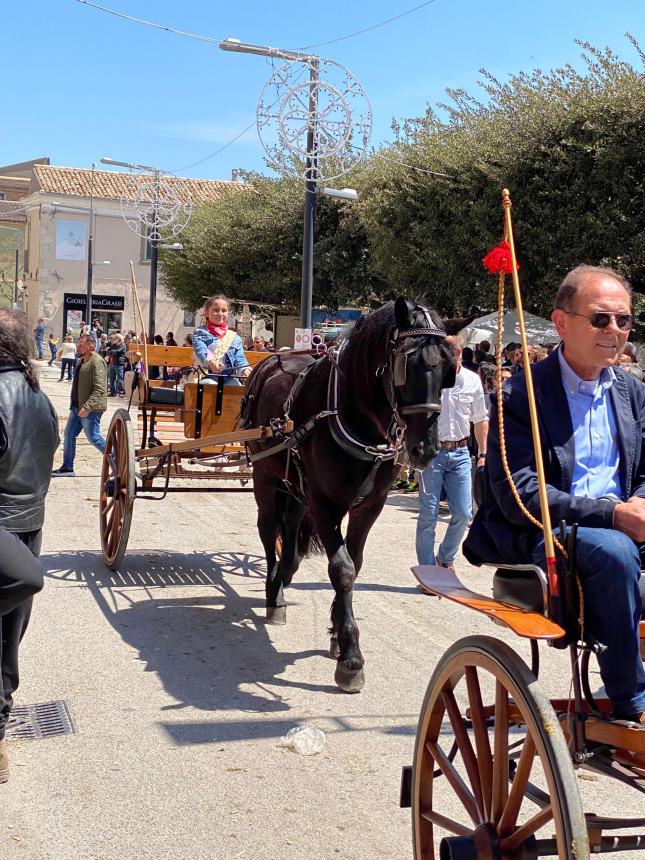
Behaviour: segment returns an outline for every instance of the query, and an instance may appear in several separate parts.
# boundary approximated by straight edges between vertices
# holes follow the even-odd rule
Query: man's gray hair
[[[594,266],[582,264],[569,271],[560,285],[555,298],[554,309],[570,310],[575,300],[576,295],[585,278],[590,275],[610,277],[617,281],[627,292],[631,301],[632,289],[628,281],[612,268],[601,266]]]
[[[87,343],[92,346],[93,349],[96,350],[97,344],[97,339],[95,335],[90,333],[85,333],[83,336]]]

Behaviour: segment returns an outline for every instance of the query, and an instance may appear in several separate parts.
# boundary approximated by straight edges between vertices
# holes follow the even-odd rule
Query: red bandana
[[[209,332],[219,339],[224,337],[228,330],[228,324],[224,323],[219,325],[215,325],[208,320],[206,322],[206,326]]]

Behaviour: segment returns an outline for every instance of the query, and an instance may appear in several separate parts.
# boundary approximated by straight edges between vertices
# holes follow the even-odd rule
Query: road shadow
[[[171,711],[193,708],[207,711],[236,710],[264,713],[288,712],[290,707],[286,699],[293,687],[336,695],[341,693],[335,685],[322,685],[282,678],[285,670],[299,661],[326,658],[328,653],[319,649],[294,652],[278,652],[270,640],[264,618],[264,559],[255,555],[240,553],[165,553],[148,551],[128,554],[117,573],[104,568],[101,555],[84,552],[50,553],[42,556],[46,577],[88,589],[105,618],[126,643],[136,650],[147,671],[156,673],[166,692],[176,701],[162,710]],[[230,582],[231,576],[257,582],[257,589],[251,597],[240,595]],[[173,596],[173,590],[181,590],[181,596]],[[284,688],[284,696],[275,689]]]

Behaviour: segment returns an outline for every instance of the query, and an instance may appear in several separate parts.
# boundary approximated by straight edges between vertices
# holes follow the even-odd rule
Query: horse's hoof
[[[275,607],[267,607],[266,612],[266,619],[267,623],[275,625],[286,625],[287,618],[286,620],[287,606],[279,606]]]
[[[365,682],[364,672],[362,668],[357,670],[348,669],[342,662],[338,662],[337,665],[334,678],[336,683],[344,692],[351,693],[357,693],[361,691],[364,686]]]
[[[332,659],[338,660],[340,653],[340,647],[339,643],[337,639],[332,638],[330,641],[329,656]]]

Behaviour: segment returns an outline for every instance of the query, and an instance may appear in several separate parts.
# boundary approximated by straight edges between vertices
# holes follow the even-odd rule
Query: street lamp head
[[[317,193],[327,196],[352,201],[358,201],[358,194],[356,190],[351,188],[336,189],[332,188],[322,188]]]
[[[177,242],[170,244],[160,244],[159,247],[164,250],[182,251],[184,247],[182,243]]]
[[[242,43],[239,39],[229,37],[219,43],[219,48],[225,51],[244,53],[268,57],[273,57],[286,60],[303,61],[314,59],[316,58],[311,54],[277,48],[246,43]]]

